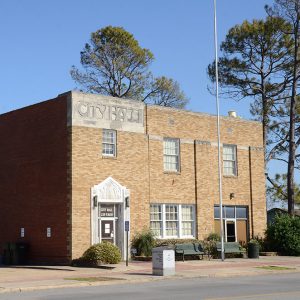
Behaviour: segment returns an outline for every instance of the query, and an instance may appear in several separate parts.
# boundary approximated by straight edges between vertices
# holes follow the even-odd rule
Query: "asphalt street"
[[[184,300],[199,300],[203,299],[210,300],[231,300],[245,299],[249,300],[256,299],[273,300],[282,299],[289,300],[300,299],[300,273],[292,273],[288,274],[282,274],[258,276],[223,278],[198,278],[177,280],[171,279],[134,284],[126,284],[86,287],[82,287],[59,289],[53,289],[29,292],[7,293],[0,295],[0,299],[11,300],[19,299],[26,300],[92,300],[96,299],[111,300],[127,300],[137,299],[148,300],[161,299]]]

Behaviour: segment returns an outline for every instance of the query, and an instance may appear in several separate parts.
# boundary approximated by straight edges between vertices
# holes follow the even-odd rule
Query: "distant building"
[[[165,239],[205,238],[210,233],[220,231],[218,184],[217,140],[216,117],[211,115],[157,106],[149,106],[137,101],[75,92],[68,92],[53,99],[0,115],[0,243],[25,241],[30,244],[30,259],[35,262],[69,263],[71,259],[78,258],[92,244],[107,240],[115,243],[125,256],[125,222],[129,220],[130,238],[145,228],[151,228],[158,238]],[[266,227],[266,212],[263,144],[261,123],[239,119],[232,112],[230,117],[221,117],[224,220],[225,240],[246,242],[252,235],[262,235]]]

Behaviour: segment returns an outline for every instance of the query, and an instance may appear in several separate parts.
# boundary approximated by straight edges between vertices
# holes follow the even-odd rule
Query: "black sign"
[[[129,226],[130,228],[129,224],[129,221],[125,221],[125,231],[129,231]]]
[[[100,210],[100,217],[114,217],[114,206],[112,205],[101,205]]]

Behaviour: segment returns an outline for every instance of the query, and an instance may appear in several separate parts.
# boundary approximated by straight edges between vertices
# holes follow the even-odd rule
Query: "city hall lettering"
[[[75,107],[75,109],[79,116],[83,118],[93,119],[100,120],[105,119],[103,120],[114,121],[128,122],[137,123],[143,123],[143,114],[142,110],[118,106],[111,105],[97,104],[80,101]]]

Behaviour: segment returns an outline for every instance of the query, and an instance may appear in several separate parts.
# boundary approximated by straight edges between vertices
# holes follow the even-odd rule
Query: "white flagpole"
[[[221,242],[221,258],[223,262],[225,257],[224,252],[224,236],[223,231],[224,233],[223,224],[223,220],[222,187],[222,178],[221,157],[221,153],[220,132],[220,121],[219,100],[219,92],[218,71],[218,54],[217,33],[217,25],[216,4],[216,0],[214,0],[214,31],[215,53],[215,63],[216,85],[216,99],[217,119],[217,123],[218,145],[218,165],[219,187],[219,194],[220,216],[220,220]]]

